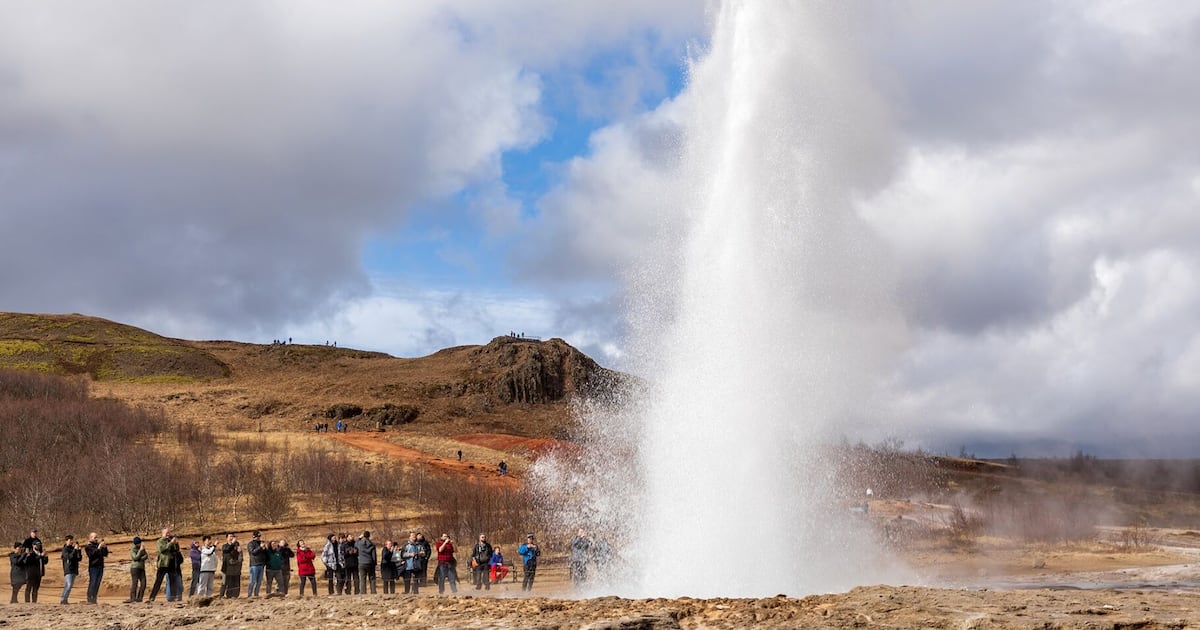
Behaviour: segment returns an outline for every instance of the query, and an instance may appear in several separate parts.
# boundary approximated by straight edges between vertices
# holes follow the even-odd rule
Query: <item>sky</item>
[[[114,0],[100,4],[55,0],[9,0],[0,4],[0,311],[93,314],[180,338],[326,343],[418,357],[451,345],[483,343],[508,331],[563,338],[609,367],[624,368],[631,351],[627,298],[639,253],[653,247],[661,180],[676,177],[681,115],[689,100],[689,67],[708,50],[713,8],[700,0],[561,2],[549,0],[384,2]],[[1200,5],[1172,1],[1008,1],[849,3],[842,37],[880,110],[870,127],[878,148],[856,179],[854,208],[891,261],[906,342],[880,380],[882,427],[866,439],[897,438],[913,446],[997,456],[1088,453],[1134,456],[1200,456],[1200,112]]]

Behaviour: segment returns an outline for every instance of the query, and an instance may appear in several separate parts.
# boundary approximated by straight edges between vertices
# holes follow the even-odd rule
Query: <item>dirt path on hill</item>
[[[418,450],[392,443],[381,433],[353,432],[351,433],[335,433],[327,436],[347,445],[366,451],[383,455],[394,461],[414,465],[422,465],[441,474],[456,476],[501,487],[520,487],[519,476],[511,473],[506,476],[500,476],[489,466],[485,467],[476,462],[447,459]]]

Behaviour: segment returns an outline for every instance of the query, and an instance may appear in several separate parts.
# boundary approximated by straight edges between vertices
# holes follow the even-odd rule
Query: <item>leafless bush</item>
[[[1156,538],[1152,530],[1141,523],[1136,523],[1132,525],[1121,529],[1119,533],[1119,546],[1126,551],[1146,551],[1154,548],[1157,542]]]
[[[64,401],[69,400],[80,401],[88,398],[88,381],[82,377],[65,378],[31,371],[0,369],[0,399],[9,398],[29,400],[40,399],[47,399],[55,401]]]
[[[984,520],[980,514],[963,506],[960,502],[956,501],[951,504],[951,510],[946,519],[945,523],[950,534],[951,539],[959,543],[968,543],[973,541],[984,528]]]
[[[1095,538],[1095,525],[1101,508],[1088,502],[1086,496],[1079,492],[1063,492],[1055,495],[1023,494],[1013,494],[994,497],[987,506],[989,517],[989,532],[1027,542],[1051,543],[1088,540]]]
[[[273,455],[263,460],[255,469],[252,478],[252,492],[248,507],[252,515],[275,524],[291,516],[294,512],[292,499],[288,488],[279,472],[282,463]]]

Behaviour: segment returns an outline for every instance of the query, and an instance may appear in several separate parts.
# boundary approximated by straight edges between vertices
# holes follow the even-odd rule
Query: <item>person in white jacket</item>
[[[197,596],[211,597],[213,593],[213,588],[214,576],[218,566],[217,547],[213,542],[211,536],[205,535],[202,540],[200,551],[201,556],[199,581],[197,589]]]

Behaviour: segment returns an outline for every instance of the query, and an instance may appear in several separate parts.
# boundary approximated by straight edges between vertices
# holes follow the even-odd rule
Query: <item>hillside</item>
[[[422,358],[403,358],[346,348],[285,344],[253,344],[228,341],[190,341],[171,339],[131,326],[83,315],[41,315],[0,313],[0,366],[64,375],[85,374],[93,379],[92,393],[164,408],[169,418],[201,424],[220,430],[304,430],[319,422],[347,421],[357,430],[404,424],[407,430],[445,435],[465,433],[504,433],[534,437],[557,437],[570,430],[570,404],[578,395],[603,398],[619,386],[622,376],[602,367],[561,339],[539,341],[502,336],[485,345],[451,347]]]
[[[0,313],[0,367],[35,370],[60,375],[85,374],[98,381],[113,380],[144,382],[176,382],[225,377],[229,375],[229,367],[211,354],[186,342],[168,338],[134,327],[98,318],[79,315],[55,315]]]

